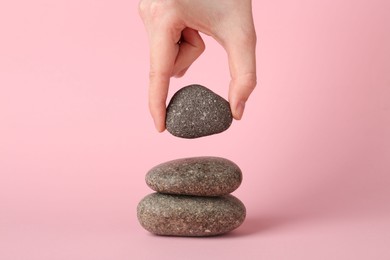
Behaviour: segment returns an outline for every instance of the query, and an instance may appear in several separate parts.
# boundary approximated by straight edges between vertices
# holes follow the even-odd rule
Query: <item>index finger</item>
[[[160,132],[165,131],[166,102],[170,79],[172,75],[175,61],[178,50],[177,41],[176,42],[170,34],[162,30],[156,33],[155,33],[150,36],[150,63],[149,86],[149,109],[155,124],[156,129]]]

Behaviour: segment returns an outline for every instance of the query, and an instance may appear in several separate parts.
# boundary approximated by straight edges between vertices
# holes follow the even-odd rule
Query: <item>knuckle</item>
[[[256,87],[257,83],[257,78],[255,73],[249,73],[245,78],[247,79],[244,82],[246,86],[250,89],[254,89]]]
[[[247,73],[238,77],[234,80],[237,84],[237,85],[241,87],[249,90],[253,90],[256,87],[257,83],[257,79],[256,74],[251,72],[252,73]]]
[[[239,38],[240,41],[246,46],[253,48],[256,46],[257,40],[256,32],[253,30],[243,30]]]
[[[138,11],[141,17],[144,17],[146,14],[148,7],[148,3],[149,5],[148,1],[144,0],[140,0],[142,1],[139,1],[138,7]]]
[[[141,16],[142,17],[159,17],[163,14],[168,10],[172,8],[174,3],[174,0],[142,0],[139,2],[138,9]]]

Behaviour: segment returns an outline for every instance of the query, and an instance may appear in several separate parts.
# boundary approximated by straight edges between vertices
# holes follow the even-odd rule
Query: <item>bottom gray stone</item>
[[[143,227],[150,232],[158,235],[175,236],[212,236],[224,234],[237,228],[243,223],[246,215],[246,210],[244,204],[238,199],[232,195],[228,195],[217,197],[183,196],[184,195],[171,195],[156,193],[148,195],[138,203],[137,212],[138,220]]]

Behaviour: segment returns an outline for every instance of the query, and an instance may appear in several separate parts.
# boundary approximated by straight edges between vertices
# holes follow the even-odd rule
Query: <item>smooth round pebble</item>
[[[149,170],[145,178],[147,185],[152,189],[161,193],[186,195],[205,196],[217,196],[229,194],[236,190],[240,185],[242,181],[242,173],[239,167],[230,160],[218,157],[204,156],[206,157],[195,157],[172,160],[158,165]]]
[[[148,195],[139,202],[137,209],[137,214],[139,222],[144,228],[150,232],[158,235],[175,236],[211,236],[224,234],[237,228],[243,223],[246,215],[246,210],[244,204],[238,199],[232,195],[217,197],[184,196],[176,195],[171,195],[156,193]]]
[[[221,133],[229,128],[233,119],[229,103],[225,99],[203,86],[194,84],[184,87],[176,92],[171,99],[166,112],[166,129],[174,136],[185,138],[196,138]]]

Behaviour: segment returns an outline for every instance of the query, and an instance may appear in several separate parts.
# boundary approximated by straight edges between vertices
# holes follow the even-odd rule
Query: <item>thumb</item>
[[[245,108],[245,104],[257,84],[256,69],[256,36],[254,30],[253,32],[240,38],[238,37],[227,43],[225,47],[228,54],[229,66],[231,76],[231,80],[229,88],[229,100],[233,116],[237,120],[241,119]]]

